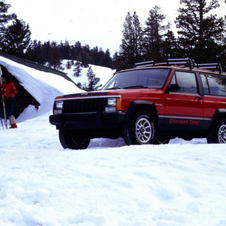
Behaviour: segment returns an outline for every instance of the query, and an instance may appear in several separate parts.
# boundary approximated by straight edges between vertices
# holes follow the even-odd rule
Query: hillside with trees
[[[220,62],[225,68],[226,62],[226,21],[223,17],[218,18],[216,14],[212,14],[213,9],[219,8],[219,0],[212,0],[208,5],[206,0],[181,0],[181,6],[178,10],[179,14],[175,20],[177,30],[177,37],[171,29],[170,31],[170,23],[165,22],[166,16],[160,13],[160,8],[156,6],[150,10],[149,17],[146,21],[145,27],[141,27],[138,17],[134,11],[133,16],[127,15],[124,24],[124,26],[122,42],[119,53],[114,55],[113,62],[116,62],[117,69],[122,69],[129,68],[135,62],[153,60],[160,62],[164,61],[168,58],[174,58],[189,57],[193,59],[198,63],[213,62]]]
[[[125,18],[121,44],[119,47],[119,51],[114,53],[112,58],[109,49],[105,50],[97,46],[91,49],[88,44],[84,45],[79,41],[75,41],[72,45],[66,40],[60,43],[47,41],[43,43],[37,40],[31,40],[31,33],[29,24],[18,18],[16,14],[8,14],[8,10],[11,6],[0,0],[0,51],[15,56],[33,61],[42,65],[45,65],[55,69],[61,70],[61,65],[63,58],[71,62],[79,61],[82,67],[87,67],[91,64],[96,65],[103,66],[119,70],[133,67],[136,62],[152,60],[159,62],[165,61],[168,58],[190,57],[199,63],[212,62],[221,62],[225,71],[226,61],[226,19],[215,15],[213,10],[220,7],[218,0],[211,0],[210,2],[206,0],[180,0],[181,4],[174,22],[177,28],[176,35],[171,28],[171,23],[166,21],[166,16],[161,13],[161,8],[155,5],[150,11],[144,26],[140,23],[139,17],[135,11],[132,15],[129,11]]]

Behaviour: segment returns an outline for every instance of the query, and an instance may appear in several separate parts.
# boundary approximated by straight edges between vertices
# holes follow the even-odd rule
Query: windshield
[[[127,71],[117,73],[103,88],[104,90],[115,89],[144,88],[155,88],[159,89],[163,88],[164,85],[169,74],[171,69],[165,68],[155,68],[153,69],[143,69]]]

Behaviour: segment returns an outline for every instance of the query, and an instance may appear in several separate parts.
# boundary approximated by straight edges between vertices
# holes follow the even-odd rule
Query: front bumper
[[[117,112],[110,113],[102,112],[91,112],[89,113],[71,113],[55,115],[50,115],[49,120],[52,125],[55,125],[57,129],[110,129],[114,129],[112,128],[118,129],[123,128],[123,124],[125,117],[125,113]]]

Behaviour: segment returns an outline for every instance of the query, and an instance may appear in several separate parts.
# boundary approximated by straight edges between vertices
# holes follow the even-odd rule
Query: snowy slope
[[[46,108],[39,116],[29,119],[29,114],[23,113],[23,120],[18,122],[18,129],[0,129],[1,144],[0,149],[0,226],[153,226],[179,226],[183,225],[202,226],[221,226],[226,225],[226,169],[225,145],[207,145],[205,139],[196,139],[188,142],[178,139],[173,140],[167,145],[126,146],[123,140],[97,139],[92,140],[87,150],[79,151],[63,150],[58,139],[58,131],[48,121],[52,106]],[[13,64],[8,66],[11,71],[17,70],[26,75],[31,85],[30,75],[37,82],[49,86],[51,98],[47,102],[56,94],[65,92],[60,90],[58,82],[54,80],[56,85],[34,74],[38,72],[13,67],[19,67]],[[33,88],[34,95],[44,102],[45,90],[40,89]],[[64,85],[60,80],[60,87],[69,91],[70,84]]]
[[[106,84],[108,80],[112,77],[116,70],[112,70],[112,69],[100,66],[92,65],[91,64],[88,66],[91,66],[94,74],[96,75],[96,77],[100,78],[100,83],[99,81],[98,85],[102,85],[102,86]],[[79,77],[75,76],[73,71],[76,65],[71,66],[70,70],[69,68],[68,70],[66,66],[68,61],[66,60],[64,60],[63,63],[64,72],[68,75],[67,76],[71,78],[76,84],[79,82],[83,85],[88,82],[87,77],[87,72],[88,68],[82,68],[81,74]],[[75,60],[74,63],[75,64]]]

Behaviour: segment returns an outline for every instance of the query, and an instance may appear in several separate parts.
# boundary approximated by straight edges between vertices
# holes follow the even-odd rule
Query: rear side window
[[[210,94],[208,82],[206,76],[203,74],[201,74],[201,78],[203,86],[204,93],[205,95],[209,95]]]
[[[205,74],[201,74],[202,84],[203,82],[204,94],[207,95],[222,96],[226,96],[226,77],[224,76],[220,76]]]
[[[178,84],[179,88],[178,92],[191,93],[197,93],[197,83],[195,73],[187,72],[176,71],[173,78],[171,82],[171,84]]]

